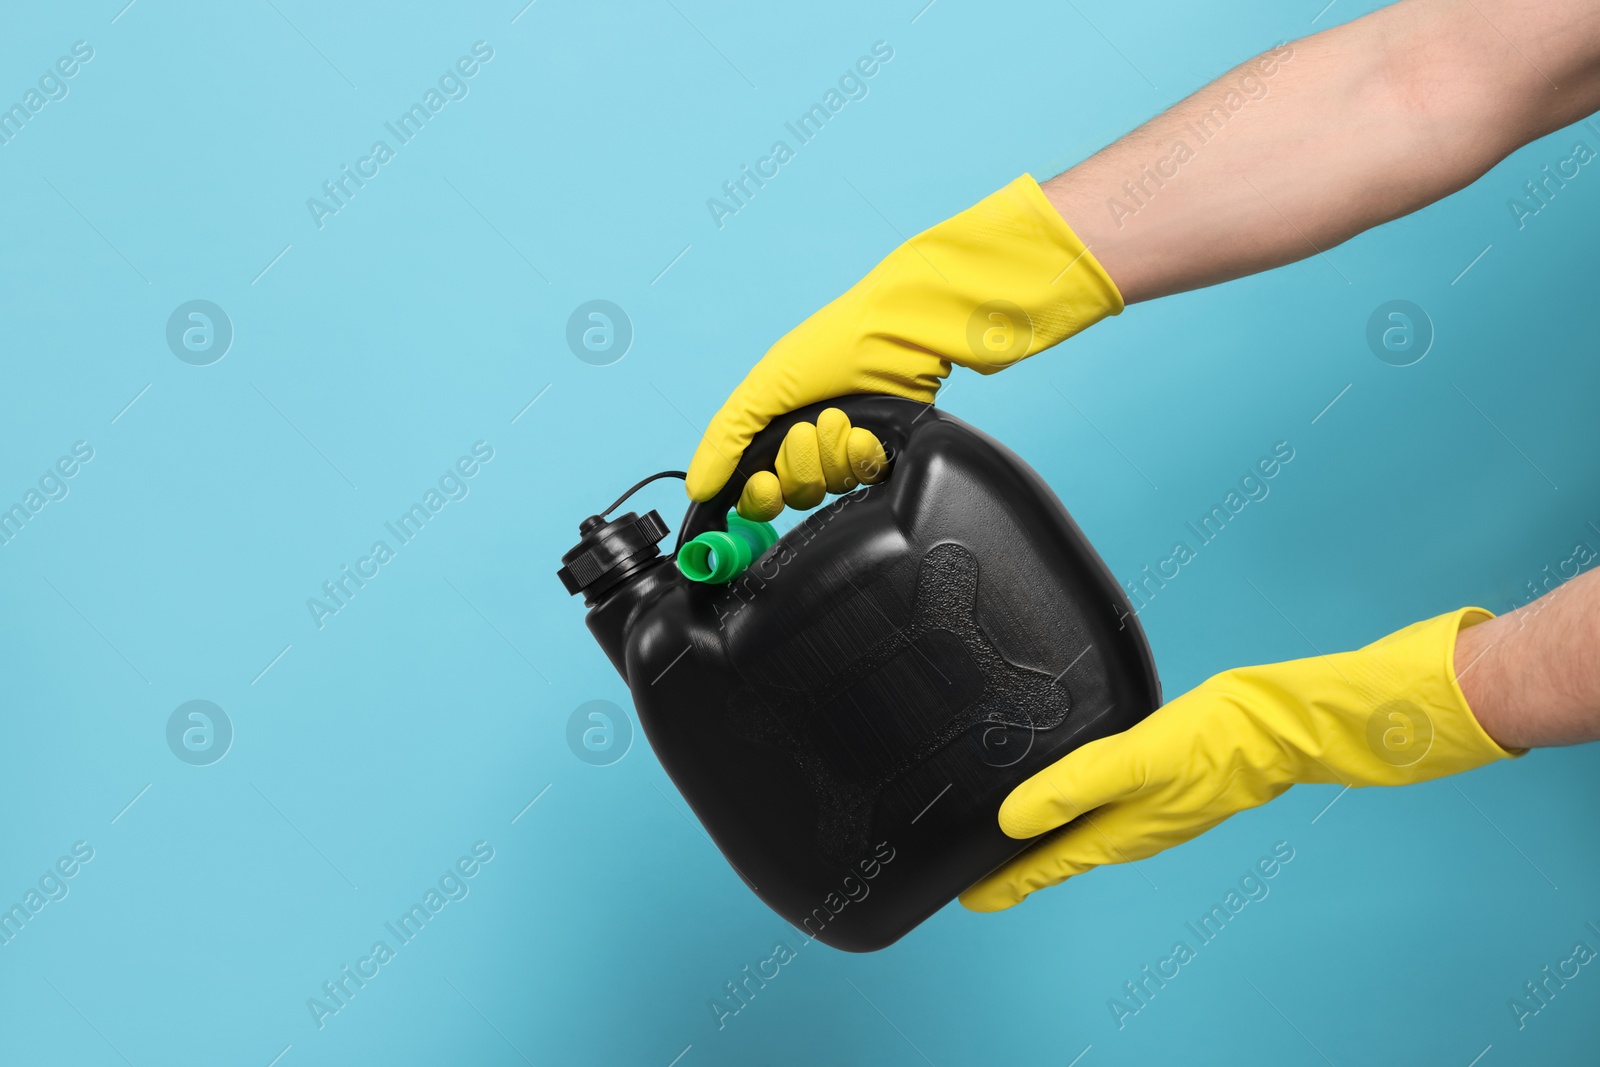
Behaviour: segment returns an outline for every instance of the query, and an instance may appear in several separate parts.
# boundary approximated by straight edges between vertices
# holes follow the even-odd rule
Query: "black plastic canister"
[[[584,520],[581,543],[564,557],[561,576],[569,591],[585,593],[589,628],[630,687],[644,732],[658,758],[726,858],[761,899],[806,934],[842,950],[871,951],[893,943],[975,881],[1028,846],[998,830],[998,806],[1014,785],[1090,740],[1126,729],[1160,705],[1158,680],[1147,642],[1123,592],[1053,492],[1026,463],[986,434],[931,406],[891,397],[857,396],[817,404],[773,422],[750,446],[735,477],[715,500],[689,507],[678,544],[723,524],[748,472],[770,467],[788,427],[834,406],[884,440],[893,464],[884,483],[853,491],[816,510],[726,586],[690,582],[655,546],[667,533],[658,513]]]

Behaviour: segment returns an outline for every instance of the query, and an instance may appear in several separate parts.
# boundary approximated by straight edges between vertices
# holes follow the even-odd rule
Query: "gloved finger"
[[[1017,786],[1002,803],[999,815],[1000,828],[1010,837],[1022,839],[1033,837],[1063,825],[1082,814],[1136,793],[1147,784],[1150,746],[1159,749],[1162,739],[1157,731],[1145,729],[1151,720],[1147,719],[1124,732],[1094,741],[1072,752]]]
[[[801,509],[809,509],[822,502],[827,492],[827,483],[823,471],[817,431],[813,424],[801,422],[791,427],[784,439],[774,465],[776,474],[782,488],[783,499],[789,506]]]
[[[860,484],[870,485],[880,483],[887,476],[888,460],[884,447],[876,436],[864,428],[856,427],[850,430],[847,445],[847,453],[852,474]]]
[[[856,487],[859,482],[852,470],[849,457],[848,444],[852,429],[848,416],[839,408],[827,408],[819,415],[816,424],[816,432],[822,469],[828,492],[837,494],[847,492]]]
[[[1152,834],[1151,814],[1142,804],[1113,805],[1078,820],[995,870],[959,895],[961,904],[970,910],[984,912],[1003,910],[1017,904],[1033,892],[1055,885],[1100,866],[1137,861],[1200,833],[1210,825],[1189,826],[1183,831]]]
[[[757,471],[748,479],[737,504],[737,514],[753,521],[770,521],[783,511],[784,505],[781,485],[776,475],[769,471]]]
[[[960,903],[970,911],[993,912],[1012,907],[1037,890],[1060,884],[1070,878],[1109,862],[1119,862],[1106,844],[1103,833],[1091,828],[1086,818],[1050,840],[1042,841],[990,873],[960,894]]]

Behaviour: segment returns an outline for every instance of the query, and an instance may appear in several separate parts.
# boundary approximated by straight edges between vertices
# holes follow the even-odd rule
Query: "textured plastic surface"
[[[836,405],[888,444],[893,464],[886,482],[850,493],[816,510],[728,586],[691,583],[664,557],[641,568],[592,607],[588,625],[630,685],[645,733],[660,760],[723,853],[757,894],[787,920],[829,945],[857,952],[881,948],[900,938],[978,878],[1026,846],[1000,833],[995,813],[1011,787],[1077,746],[1130,726],[1161,703],[1148,645],[1119,587],[1054,494],[1024,462],[982,432],[929,406],[887,397],[853,397],[811,406],[759,434],[740,467],[745,473],[769,464],[788,425]],[[716,527],[743,484],[738,475],[717,499],[690,508],[679,541]]]

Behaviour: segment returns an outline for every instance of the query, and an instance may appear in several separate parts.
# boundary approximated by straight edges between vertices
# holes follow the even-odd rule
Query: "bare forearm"
[[[1461,631],[1456,645],[1455,666],[1466,701],[1485,730],[1502,746],[1519,748],[1564,745],[1600,739],[1600,572],[1591,571],[1566,583],[1520,609]]]
[[[1378,224],[1408,214],[1469,184],[1517,147],[1600,109],[1600,5],[1574,0],[1407,0],[1344,25],[1268,50],[1042,187],[1131,303],[1244,276],[1311,256]]]

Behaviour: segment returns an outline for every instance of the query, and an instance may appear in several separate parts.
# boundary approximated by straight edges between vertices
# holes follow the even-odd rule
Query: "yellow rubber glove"
[[[1459,629],[1493,617],[1481,608],[1464,608],[1408,627],[1357,651],[1222,672],[1124,732],[1086,744],[1018,786],[1003,803],[998,817],[1003,831],[1014,838],[1030,838],[1072,823],[995,871],[960,895],[961,903],[973,911],[997,911],[1018,903],[1031,893],[1102,865],[1139,860],[1197,836],[1236,813],[1263,804],[1297,783],[1339,783],[1347,786],[1400,785],[1451,775],[1522,753],[1503,749],[1484,732],[1467,705],[1456,678],[1453,652]]]
[[[777,416],[818,401],[850,394],[879,393],[930,402],[954,364],[990,374],[1059,342],[1124,307],[1117,287],[1027,174],[977,204],[914,237],[894,250],[858,283],[779,340],[753,368],[709,424],[688,470],[687,492],[694,501],[709,500],[729,480],[751,438]],[[799,506],[813,494],[804,484],[784,485],[780,470],[776,487],[767,478],[751,495],[768,505],[783,498]]]
[[[846,414],[838,408],[828,408],[819,414],[817,423],[796,423],[786,434],[775,462],[775,472],[757,471],[747,481],[736,507],[740,514],[755,521],[767,521],[777,516],[786,505],[807,510],[819,504],[827,493],[845,493],[862,484],[876,484],[886,473],[888,460],[880,441],[870,431],[852,426]]]

